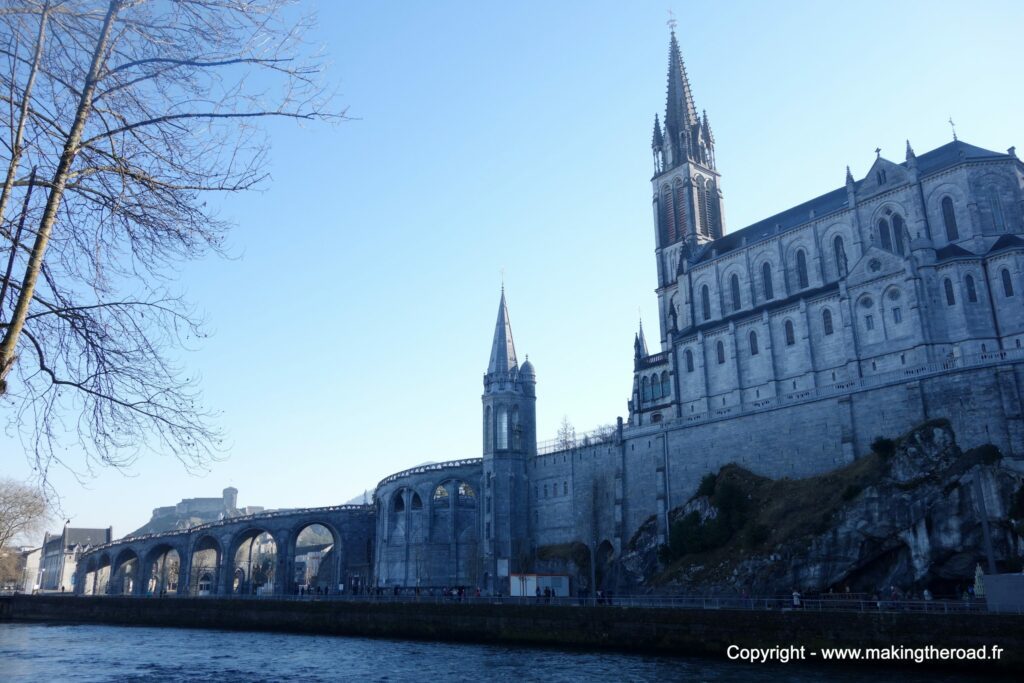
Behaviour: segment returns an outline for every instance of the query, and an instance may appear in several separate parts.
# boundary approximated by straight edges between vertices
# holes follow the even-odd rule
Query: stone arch
[[[230,543],[225,565],[229,581],[225,593],[250,595],[278,593],[282,578],[278,574],[278,557],[282,545],[277,537],[267,528],[262,526],[250,525],[235,533]]]
[[[75,585],[75,592],[79,594],[92,595],[95,584],[95,577],[98,560],[95,554],[91,554],[80,559],[78,564],[79,570],[79,574],[76,578]]]
[[[91,595],[103,595],[108,593],[110,589],[110,583],[112,563],[112,559],[109,553],[105,551],[96,558],[96,566],[91,589]]]
[[[140,594],[143,589],[143,583],[140,579],[140,559],[138,554],[132,547],[128,546],[122,548],[115,557],[111,566],[111,579],[109,587],[109,593],[119,595],[129,595]]]
[[[190,548],[189,569],[187,578],[188,586],[188,592],[193,595],[202,595],[218,593],[220,569],[225,561],[222,544],[216,537],[208,533],[204,533],[193,541]]]
[[[180,585],[184,589],[181,573],[184,559],[177,546],[170,543],[160,543],[152,548],[145,556],[142,567],[141,578],[143,582],[142,591],[149,595],[159,595],[163,593],[178,593]]]
[[[334,593],[338,591],[342,573],[344,548],[341,543],[342,537],[337,527],[326,519],[313,518],[299,521],[291,529],[288,536],[290,540],[287,557],[285,582],[286,592],[295,593],[302,587]],[[325,545],[326,538],[309,538],[315,532],[314,527],[320,527],[328,533],[330,538],[330,545]]]

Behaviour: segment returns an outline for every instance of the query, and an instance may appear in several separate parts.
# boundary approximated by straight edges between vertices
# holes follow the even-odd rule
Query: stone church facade
[[[666,112],[654,120],[652,189],[659,325],[653,353],[642,327],[634,338],[634,377],[627,418],[611,431],[538,447],[536,436],[536,374],[531,362],[518,363],[503,291],[482,398],[482,457],[424,466],[389,476],[377,487],[374,574],[379,586],[467,585],[508,592],[510,573],[569,573],[579,588],[615,587],[614,562],[637,529],[653,516],[662,539],[667,534],[668,511],[689,499],[703,475],[733,461],[767,477],[805,477],[844,465],[867,452],[875,436],[895,437],[927,418],[948,417],[962,447],[993,443],[1024,470],[1024,417],[1021,406],[1024,373],[1024,166],[1013,151],[993,152],[957,140],[917,156],[908,141],[902,162],[878,155],[866,176],[856,180],[847,168],[844,186],[743,229],[727,232],[723,192],[708,115],[698,114],[674,33],[670,43]]]

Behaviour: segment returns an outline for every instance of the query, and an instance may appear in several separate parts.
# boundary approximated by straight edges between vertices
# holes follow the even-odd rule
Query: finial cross
[[[956,141],[958,140],[956,131],[955,124],[952,118],[950,117],[948,121],[951,127],[953,136],[953,140]]]
[[[876,152],[876,156],[880,157],[881,148],[880,147],[876,147],[876,148],[874,151]]]
[[[668,13],[669,17],[668,21],[666,23],[673,33],[678,23],[676,20],[672,9],[668,9]]]

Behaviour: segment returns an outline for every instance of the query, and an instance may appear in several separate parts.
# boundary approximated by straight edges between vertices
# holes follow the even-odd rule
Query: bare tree
[[[563,450],[576,447],[576,432],[574,427],[567,416],[565,414],[558,430],[556,438],[559,449]]]
[[[329,110],[331,98],[319,81],[319,58],[301,40],[312,19],[295,18],[291,0],[8,0],[0,9],[0,120],[0,158],[8,165],[0,171],[0,244],[3,250],[0,300],[0,394],[10,408],[10,429],[20,433],[43,483],[54,463],[89,471],[95,464],[125,468],[146,450],[172,454],[190,468],[201,468],[218,455],[221,435],[193,380],[174,360],[174,351],[204,336],[200,319],[175,290],[174,277],[181,262],[221,251],[227,226],[207,202],[208,195],[246,191],[263,182],[268,140],[257,124],[270,117],[311,120],[345,117]],[[78,444],[86,460],[66,462],[62,455],[69,444]]]
[[[46,518],[47,509],[45,501],[38,489],[32,486],[9,479],[0,479],[0,554],[13,539],[20,537],[25,538],[41,530]]]

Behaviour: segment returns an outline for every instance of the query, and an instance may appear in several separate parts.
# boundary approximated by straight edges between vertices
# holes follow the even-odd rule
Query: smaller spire
[[[656,150],[663,148],[664,139],[658,114],[656,113],[655,117],[653,134],[652,139],[652,148]]]
[[[916,159],[916,156],[908,138],[906,141],[906,160],[909,161],[912,159]]]
[[[706,110],[702,110],[703,118],[702,124],[704,136],[709,143],[713,143],[714,139],[709,122],[709,119]]]
[[[851,185],[855,182],[851,172],[850,168],[847,164],[846,169],[846,179],[845,181],[847,185]]]
[[[635,351],[635,358],[638,359],[644,358],[649,355],[642,325],[642,318],[639,324],[639,330],[635,337],[634,345]]]

